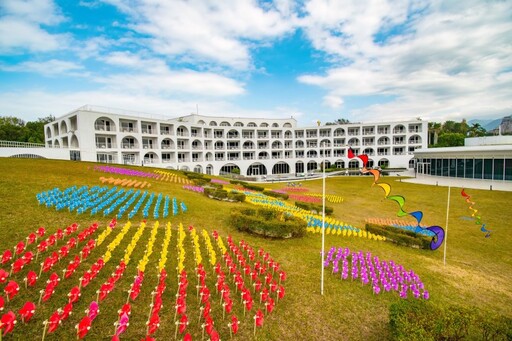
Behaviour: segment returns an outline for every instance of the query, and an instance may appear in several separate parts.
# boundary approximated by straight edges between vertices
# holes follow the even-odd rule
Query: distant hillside
[[[478,123],[487,131],[489,131],[498,128],[502,120],[502,118],[498,118],[498,119],[491,120],[487,119],[488,120],[474,119],[468,120],[468,124],[471,126],[473,124]]]

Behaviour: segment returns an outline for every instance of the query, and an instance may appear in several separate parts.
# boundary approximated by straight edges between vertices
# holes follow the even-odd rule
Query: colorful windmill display
[[[471,218],[475,220],[475,224],[477,225],[481,225],[480,230],[484,233],[486,238],[490,237],[492,231],[486,228],[486,224],[482,223],[480,214],[478,214],[478,210],[474,208],[475,202],[471,201],[471,196],[465,192],[465,189],[462,189],[461,194],[465,199],[469,206],[468,208],[472,211]]]

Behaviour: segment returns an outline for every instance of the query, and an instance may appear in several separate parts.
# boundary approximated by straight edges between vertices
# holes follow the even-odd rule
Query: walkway
[[[416,175],[416,177],[412,174],[413,177],[409,178],[403,178],[402,181],[407,182],[430,185],[445,186],[450,186],[464,188],[478,189],[489,190],[508,191],[512,191],[512,181],[485,180],[473,179],[457,178],[447,177],[431,176],[420,174]],[[411,174],[403,174],[402,175],[408,176]]]

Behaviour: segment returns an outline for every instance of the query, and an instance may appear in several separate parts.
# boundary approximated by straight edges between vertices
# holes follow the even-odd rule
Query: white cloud
[[[19,53],[20,51],[27,50],[34,52],[46,52],[64,48],[68,45],[69,35],[65,34],[51,34],[40,26],[43,25],[55,25],[60,23],[65,20],[52,0],[3,0],[0,4],[0,12],[4,15],[0,17],[0,52],[5,54],[10,53]]]
[[[299,82],[320,87],[327,91],[324,101],[324,105],[332,107],[334,99],[352,96],[387,96],[394,99],[386,103],[371,105],[351,113],[360,120],[381,116],[387,119],[400,119],[421,116],[439,120],[461,116],[469,117],[477,114],[485,116],[500,115],[512,109],[512,102],[510,78],[512,46],[512,2],[464,2],[463,6],[453,2],[421,1],[400,2],[379,0],[360,6],[360,2],[313,0],[304,5],[308,12],[301,23],[316,48],[328,53],[335,62],[324,74],[309,74],[298,77]]]
[[[134,1],[122,0],[107,0],[132,17],[131,28],[142,34],[151,36],[149,41],[154,52],[164,55],[176,56],[197,62],[210,62],[242,70],[250,68],[252,63],[250,53],[252,45],[264,42],[269,39],[278,38],[293,30],[293,15],[291,10],[292,6],[289,1],[280,0],[273,4],[261,6],[256,2],[251,0],[243,0],[219,1],[213,0],[171,1],[138,0]]]
[[[328,96],[324,96],[323,101],[324,105],[328,106],[328,107],[337,109],[341,108],[343,104],[343,100],[341,97],[332,95],[326,95]]]
[[[146,113],[174,118],[196,112],[196,105],[198,105],[200,114],[205,115],[233,117],[285,118],[290,117],[290,112],[294,112],[294,118],[300,117],[302,113],[296,109],[278,107],[273,109],[265,110],[253,110],[238,107],[228,102],[216,100],[180,100],[143,94],[138,95],[120,92],[100,90],[102,91],[60,92],[32,91],[0,92],[0,113],[16,116],[26,121],[33,121],[39,118],[51,115],[59,117],[86,104],[101,106],[108,108],[123,109],[128,109],[132,111]]]
[[[29,61],[21,63],[16,65],[10,66],[4,66],[0,65],[0,69],[7,71],[16,72],[31,72],[38,73],[43,75],[50,76],[64,74],[70,74],[76,76],[80,76],[81,74],[75,71],[83,70],[83,66],[72,62],[60,60],[52,59],[47,61],[41,62]]]

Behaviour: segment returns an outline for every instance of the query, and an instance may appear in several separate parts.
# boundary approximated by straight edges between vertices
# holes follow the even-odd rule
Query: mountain
[[[467,122],[470,127],[473,124],[479,123],[486,131],[489,131],[498,128],[498,127],[502,121],[502,117],[498,119],[493,119],[495,120],[489,119],[472,119]]]

